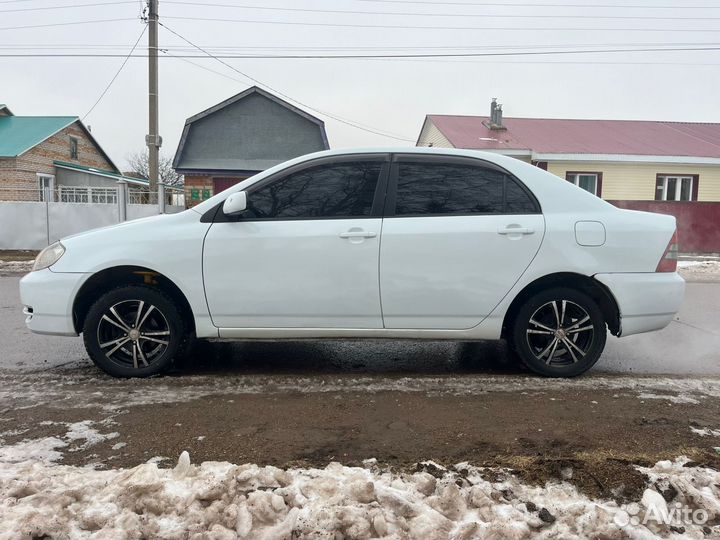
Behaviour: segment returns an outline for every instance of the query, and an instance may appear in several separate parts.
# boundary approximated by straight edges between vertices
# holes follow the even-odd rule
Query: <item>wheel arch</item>
[[[502,337],[507,339],[515,318],[522,305],[530,298],[538,292],[547,288],[560,286],[570,288],[585,293],[596,301],[612,334],[616,336],[620,335],[620,314],[617,302],[608,288],[597,280],[592,277],[581,274],[569,272],[560,272],[547,275],[537,279],[527,285],[517,294],[507,310],[503,321],[502,332]]]
[[[88,313],[91,307],[101,295],[113,289],[121,286],[143,284],[156,287],[170,296],[176,301],[190,330],[195,333],[195,320],[190,304],[185,295],[177,285],[166,276],[150,268],[139,266],[124,265],[106,268],[95,273],[83,283],[74,300],[72,312],[75,331],[81,333]]]

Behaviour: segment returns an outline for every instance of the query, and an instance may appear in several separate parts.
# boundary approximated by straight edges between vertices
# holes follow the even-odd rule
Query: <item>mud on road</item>
[[[720,379],[703,379],[609,376],[590,376],[570,381],[542,379],[524,375],[360,376],[346,375],[276,376],[249,375],[220,377],[192,376],[123,381],[78,372],[0,376],[0,432],[3,460],[20,459],[29,440],[34,450],[45,448],[59,453],[53,458],[57,463],[103,467],[131,467],[156,457],[171,467],[183,450],[189,451],[194,463],[210,460],[290,466],[324,466],[334,460],[350,466],[373,456],[381,465],[411,471],[419,461],[430,459],[447,466],[463,461],[472,465],[513,468],[524,481],[541,484],[550,479],[571,481],[590,497],[623,499],[637,497],[647,485],[634,465],[652,466],[657,461],[684,455],[705,466],[720,467]]]

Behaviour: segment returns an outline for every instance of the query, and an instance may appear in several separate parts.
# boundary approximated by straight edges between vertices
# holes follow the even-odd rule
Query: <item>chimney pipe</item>
[[[495,114],[496,116],[494,124],[498,126],[499,127],[503,127],[502,124],[503,116],[502,109],[502,105],[498,105],[496,108]]]
[[[491,104],[490,107],[490,124],[495,124],[496,120],[497,98],[492,98]]]

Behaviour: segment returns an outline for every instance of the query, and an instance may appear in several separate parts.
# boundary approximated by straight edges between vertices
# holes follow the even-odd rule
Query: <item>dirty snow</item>
[[[274,375],[249,375],[218,377],[194,375],[175,380],[170,384],[158,379],[125,381],[81,373],[66,375],[39,372],[25,375],[0,375],[0,400],[13,403],[15,410],[47,405],[65,408],[79,408],[98,407],[112,413],[119,413],[130,406],[190,401],[208,396],[230,394],[279,394],[291,392],[310,393],[350,392],[369,393],[387,391],[407,393],[422,392],[431,395],[475,395],[493,392],[540,393],[566,390],[599,389],[635,395],[644,394],[661,395],[670,400],[674,396],[687,403],[708,398],[720,398],[720,377],[679,378],[669,377],[589,376],[578,379],[549,379],[525,376],[465,375],[458,377],[403,377],[337,376],[313,377]],[[77,391],[91,386],[94,392]]]
[[[720,429],[700,428],[691,427],[692,432],[701,436],[707,436],[720,437]]]
[[[698,400],[692,397],[685,395],[663,394],[645,393],[641,393],[637,396],[641,399],[651,399],[666,400],[675,403],[682,403],[697,404],[700,402]]]
[[[91,426],[96,422],[87,420],[82,422],[71,423],[48,421],[41,422],[42,425],[50,425],[63,424],[67,426],[67,432],[61,437],[47,437],[40,439],[26,439],[17,443],[0,445],[0,463],[14,463],[33,460],[48,464],[62,460],[63,452],[59,449],[68,449],[72,451],[84,450],[101,442],[119,437],[119,433],[115,432],[109,433],[101,433]],[[5,432],[6,435],[13,432]],[[16,433],[21,434],[22,430]]]
[[[187,453],[183,453],[174,469],[159,469],[155,463],[147,463],[134,468],[100,471],[90,469],[46,464],[36,461],[0,464],[0,540],[40,537],[84,539],[143,538],[185,539],[300,538],[504,538],[664,538],[671,534],[669,525],[645,518],[664,505],[666,510],[676,503],[705,513],[712,524],[720,515],[720,473],[704,468],[683,466],[687,460],[661,462],[643,471],[651,480],[641,500],[622,506],[612,501],[590,500],[566,482],[530,487],[505,471],[488,471],[461,463],[449,469],[427,462],[420,473],[396,473],[379,469],[372,459],[362,467],[347,467],[334,462],[323,469],[280,468],[213,462],[193,466]],[[683,522],[684,538],[706,538],[700,523]],[[670,484],[675,492],[669,502],[657,490],[667,495]],[[720,525],[709,530],[710,536],[720,536]]]
[[[12,445],[6,445],[0,446],[0,462],[5,463],[14,463],[34,460],[43,463],[49,463],[62,459],[63,454],[57,449],[67,447],[68,443],[56,437],[47,437],[40,439],[30,439],[22,441]]]
[[[85,440],[85,442],[77,449],[84,449],[106,440],[118,437],[119,433],[115,432],[103,434],[90,426],[95,422],[88,420],[74,423],[68,425],[68,432],[66,433],[65,438],[71,441]]]
[[[678,261],[678,270],[681,275],[686,276],[700,276],[704,275],[711,276],[716,276],[720,275],[720,261],[715,260],[709,261],[695,260],[693,261]]]
[[[30,271],[33,265],[34,260],[26,261],[10,261],[0,260],[0,271],[4,272],[21,273],[25,273]]]

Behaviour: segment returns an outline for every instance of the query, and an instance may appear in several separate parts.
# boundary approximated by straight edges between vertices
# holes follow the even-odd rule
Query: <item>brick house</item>
[[[0,105],[0,200],[30,201],[47,200],[61,200],[59,194],[64,194],[66,202],[108,202],[104,200],[93,201],[94,195],[92,189],[96,189],[98,198],[107,197],[109,187],[114,190],[118,179],[123,178],[119,170],[78,117],[70,116],[15,116],[6,105]],[[138,185],[147,184],[141,180],[124,178]]]
[[[502,109],[493,100],[489,116],[426,115],[416,146],[475,149],[500,153],[531,163],[592,193],[619,207],[670,214],[677,218],[681,247],[686,252],[720,252],[720,124],[686,122],[525,118],[503,118]]]
[[[295,157],[329,148],[323,121],[290,104],[276,96],[257,87],[253,87],[187,119],[173,162],[173,168],[184,177],[186,207],[190,207],[261,171]]]

